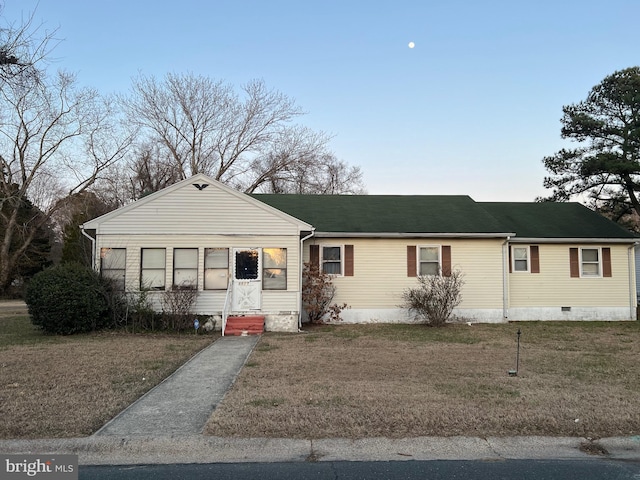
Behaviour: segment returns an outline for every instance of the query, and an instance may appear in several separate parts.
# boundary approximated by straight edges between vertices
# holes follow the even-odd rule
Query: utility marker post
[[[516,362],[516,366],[515,370],[509,370],[508,372],[509,376],[516,376],[518,375],[519,365],[519,360],[520,342],[521,330],[522,329],[518,328],[517,335],[517,343]]]

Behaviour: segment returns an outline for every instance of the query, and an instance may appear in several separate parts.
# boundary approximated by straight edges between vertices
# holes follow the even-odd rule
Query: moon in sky
[[[412,49],[415,47],[415,43],[412,41],[408,43],[408,47]]]

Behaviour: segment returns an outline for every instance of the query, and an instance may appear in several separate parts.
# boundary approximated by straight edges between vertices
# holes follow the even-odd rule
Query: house
[[[83,224],[83,231],[93,239],[96,265],[102,274],[118,280],[126,291],[146,289],[155,297],[172,286],[191,286],[199,290],[194,313],[214,315],[260,315],[269,331],[297,331],[302,320],[301,281],[303,262],[316,262],[332,277],[336,290],[335,303],[350,305],[342,314],[344,322],[412,322],[416,320],[400,306],[402,290],[415,285],[417,274],[446,274],[456,268],[463,273],[465,283],[457,316],[473,322],[502,322],[516,320],[632,320],[636,318],[635,265],[634,247],[638,238],[621,227],[577,203],[514,203],[476,202],[467,196],[362,195],[358,196],[244,194],[200,174]]]

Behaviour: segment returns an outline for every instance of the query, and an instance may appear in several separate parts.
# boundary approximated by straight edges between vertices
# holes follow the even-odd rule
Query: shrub
[[[418,277],[419,286],[405,289],[402,295],[404,302],[403,307],[408,308],[410,312],[414,312],[425,319],[426,323],[431,326],[444,326],[449,319],[455,307],[459,305],[462,301],[461,290],[464,283],[462,279],[462,273],[457,270],[453,270],[450,276],[432,275]]]
[[[132,332],[149,330],[154,331],[159,328],[162,328],[161,315],[155,311],[149,297],[149,290],[143,289],[139,291],[125,292],[121,293],[122,299],[122,308],[119,313],[120,320],[118,324],[124,326],[127,330]]]
[[[110,314],[108,301],[110,286],[109,282],[105,281],[93,270],[79,264],[67,263],[43,271],[35,275],[30,281],[25,294],[25,298],[33,324],[40,327],[47,333],[67,335],[98,330],[112,326],[114,320]]]
[[[115,326],[124,328],[128,331],[136,332],[143,331],[167,331],[178,332],[193,329],[193,321],[197,316],[192,313],[199,292],[194,288],[173,286],[168,291],[154,292],[144,288],[139,291],[116,292],[111,301]],[[157,306],[161,306],[162,312],[157,312]],[[155,299],[150,298],[153,294]]]
[[[198,293],[197,289],[189,286],[174,286],[163,293],[163,318],[165,322],[164,328],[173,331],[179,331],[192,328],[193,319],[191,313],[197,299]]]
[[[303,271],[302,295],[303,307],[307,314],[308,318],[311,323],[323,323],[323,320],[327,315],[332,323],[341,320],[340,314],[344,308],[348,308],[347,304],[339,305],[331,303],[335,294],[335,287],[332,282],[331,275],[325,273],[320,270],[318,265],[313,263],[305,263]]]

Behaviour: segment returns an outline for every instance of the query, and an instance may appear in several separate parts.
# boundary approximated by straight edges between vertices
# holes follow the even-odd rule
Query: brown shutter
[[[611,252],[609,247],[604,247],[606,248],[602,248],[603,273],[603,277],[612,277],[611,258]]]
[[[407,246],[407,277],[417,277],[417,265],[416,246]]]
[[[539,247],[536,245],[531,245],[530,248],[531,263],[531,267],[530,269],[531,273],[540,273],[539,256]]]
[[[578,249],[579,248],[570,248],[570,277],[575,278],[580,276],[580,275]]]
[[[310,263],[315,266],[319,266],[319,245],[312,244],[311,246],[310,244]]]
[[[514,247],[510,246],[508,248],[508,257],[509,269],[509,273],[512,273],[512,252],[513,248]]]
[[[345,267],[344,276],[354,276],[354,245],[344,245],[345,259]]]
[[[442,275],[446,277],[451,276],[452,269],[451,260],[451,246],[442,246]]]

